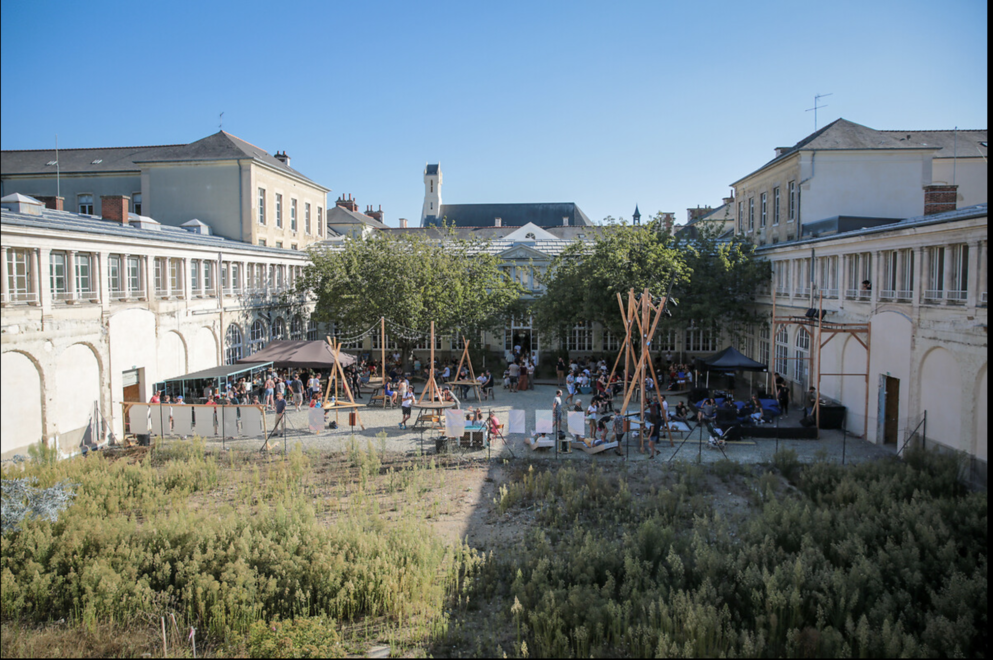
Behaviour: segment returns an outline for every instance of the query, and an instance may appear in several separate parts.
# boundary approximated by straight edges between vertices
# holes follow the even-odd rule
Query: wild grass
[[[600,470],[530,471],[500,487],[494,506],[501,515],[534,514],[535,524],[521,544],[489,557],[473,575],[472,587],[447,638],[434,647],[440,656],[449,648],[482,655],[494,654],[496,644],[518,656],[747,656],[860,657],[983,656],[987,655],[987,502],[985,494],[967,494],[956,479],[956,464],[932,455],[846,467],[820,462],[804,466],[785,452],[774,460],[782,477],[768,473],[750,481],[757,509],[733,522],[714,505],[725,489],[699,498],[704,471],[699,466],[682,465],[658,488],[633,498],[625,482],[606,488]],[[480,649],[472,631],[503,629]],[[724,483],[740,471],[723,465],[710,470]],[[783,476],[797,487],[784,487]]]
[[[381,461],[372,442],[364,451],[355,448],[346,461],[320,461],[297,447],[286,456],[263,461],[252,455],[212,456],[198,440],[159,447],[138,460],[110,460],[97,454],[79,460],[30,464],[18,477],[37,478],[40,488],[63,480],[78,484],[76,501],[53,522],[34,517],[0,541],[0,614],[5,622],[39,623],[62,619],[89,631],[174,614],[182,626],[194,626],[216,644],[241,644],[254,623],[312,619],[343,623],[371,619],[423,626],[422,636],[434,632],[446,598],[458,587],[464,567],[473,563],[475,555],[462,545],[447,547],[422,522],[437,511],[437,501],[424,495],[436,479],[432,464],[394,469],[380,479]],[[381,513],[382,490],[392,496],[391,508],[409,513],[389,522]]]

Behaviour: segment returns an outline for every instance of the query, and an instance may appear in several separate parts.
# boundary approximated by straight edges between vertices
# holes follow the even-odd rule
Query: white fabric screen
[[[223,433],[225,437],[234,437],[239,435],[237,420],[237,407],[229,406],[224,408],[220,414],[222,415]]]
[[[262,412],[260,408],[252,407],[240,407],[242,422],[242,434],[249,436],[260,436],[264,434],[264,430],[262,422]]]
[[[134,405],[129,408],[129,421],[131,433],[136,434],[148,434],[149,430],[149,405],[139,404],[141,405]]]
[[[204,405],[202,406],[194,406],[195,414],[195,424],[194,428],[197,435],[201,437],[210,437],[215,435],[214,418],[214,413],[216,406],[210,405]]]
[[[537,410],[535,413],[535,431],[538,433],[542,433],[549,434],[553,433],[553,429],[552,410]]]
[[[567,424],[569,433],[570,433],[576,436],[585,436],[585,415],[583,412],[571,411],[568,413]]]
[[[308,422],[309,428],[312,433],[317,434],[323,430],[324,424],[324,410],[319,407],[309,408],[308,417]]]
[[[173,428],[175,434],[184,437],[192,435],[193,431],[192,407],[184,405],[180,405],[173,408]]]
[[[512,410],[509,411],[508,429],[506,433],[521,434],[526,433],[525,426],[525,410]]]
[[[445,413],[445,433],[446,437],[455,438],[461,438],[465,432],[465,422],[463,410],[455,409],[448,409],[444,411]]]

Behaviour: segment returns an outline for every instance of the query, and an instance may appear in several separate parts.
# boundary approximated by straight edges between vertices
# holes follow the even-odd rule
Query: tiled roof
[[[424,226],[439,225],[444,220],[459,227],[479,227],[494,226],[495,218],[500,218],[504,226],[519,227],[531,223],[544,228],[563,226],[563,218],[567,216],[569,226],[592,226],[592,222],[575,203],[518,203],[514,204],[441,204],[439,215],[425,217]]]
[[[307,177],[269,154],[265,150],[224,131],[219,132],[186,145],[175,145],[73,149],[60,149],[58,153],[59,170],[62,174],[75,173],[140,172],[140,163],[153,162],[175,162],[225,160],[251,158],[277,169],[309,181]],[[31,174],[54,175],[56,171],[56,154],[54,149],[38,150],[16,150],[0,152],[0,169],[3,175],[22,175]]]
[[[176,227],[155,224],[156,229],[143,229],[133,224],[125,225],[98,217],[48,209],[42,209],[39,215],[30,215],[16,212],[3,208],[0,212],[0,224],[5,232],[10,228],[18,227],[29,230],[35,229],[56,231],[69,236],[72,232],[138,241],[144,240],[211,248],[215,250],[241,250],[282,256],[297,255],[306,258],[306,252],[288,249],[259,246],[244,242],[227,239],[211,234],[200,234]]]

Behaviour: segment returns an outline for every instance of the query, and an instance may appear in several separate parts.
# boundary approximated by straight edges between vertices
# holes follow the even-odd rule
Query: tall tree
[[[670,233],[656,221],[642,228],[619,224],[600,227],[592,243],[573,243],[554,259],[543,279],[547,290],[532,305],[536,327],[543,336],[563,340],[578,322],[596,321],[615,334],[625,333],[616,298],[617,293],[625,294],[632,287],[639,291],[647,287],[654,296],[664,294],[672,281],[683,277],[686,269]]]
[[[305,267],[298,290],[311,293],[317,298],[313,318],[319,322],[335,322],[346,334],[360,332],[379,322],[384,316],[392,325],[425,332],[434,320],[437,334],[464,334],[471,336],[503,324],[507,308],[521,293],[521,288],[503,275],[499,258],[487,252],[485,241],[458,238],[453,231],[443,228],[427,234],[380,232],[364,240],[347,240],[340,248],[311,247],[311,264]],[[399,344],[405,358],[419,340],[407,331],[390,331],[389,326],[386,333]]]

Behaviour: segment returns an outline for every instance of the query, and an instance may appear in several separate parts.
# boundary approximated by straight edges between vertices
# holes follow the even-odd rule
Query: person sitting
[[[502,424],[500,424],[495,412],[490,410],[489,416],[487,422],[489,429],[489,435],[494,436],[501,435]]]
[[[763,409],[757,396],[753,395],[751,399],[742,411],[748,416],[754,424],[761,424],[763,421]]]
[[[690,411],[684,402],[680,401],[677,405],[674,411],[673,418],[674,420],[682,422],[687,422],[690,416]]]
[[[697,417],[698,422],[702,422],[706,421],[711,422],[715,420],[717,408],[716,401],[712,398],[708,398],[700,408]]]

